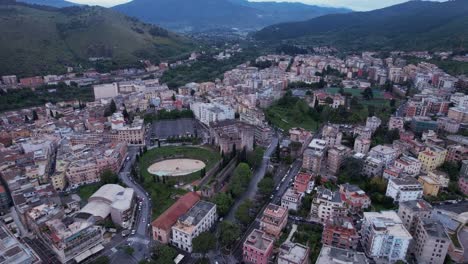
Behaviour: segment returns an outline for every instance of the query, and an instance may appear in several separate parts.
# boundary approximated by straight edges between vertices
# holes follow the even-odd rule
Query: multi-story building
[[[193,239],[197,237],[200,233],[208,231],[210,229],[217,219],[216,205],[210,202],[200,200],[187,212],[179,218],[176,224],[172,228],[172,239],[171,244],[178,248],[188,252],[192,252],[193,248]]]
[[[365,209],[369,207],[371,205],[371,201],[370,199],[362,189],[355,185],[351,185],[351,184],[346,183],[341,185],[339,190],[343,200],[347,205],[349,209],[350,212],[355,213],[360,212]]]
[[[364,216],[361,229],[362,244],[366,253],[366,255],[376,260],[383,260],[392,263],[406,258],[406,254],[412,237],[406,229],[398,215],[393,211],[384,211],[380,212],[364,212]]]
[[[247,238],[244,242],[243,247],[243,262],[251,264],[265,264],[269,263],[269,260],[272,254],[273,249],[274,245],[274,240],[264,232],[258,229],[254,229]]]
[[[231,153],[234,149],[239,151],[245,148],[247,152],[253,150],[254,142],[255,128],[248,124],[234,120],[226,120],[224,121],[217,122],[215,123],[211,123],[210,129],[210,133],[212,140],[214,144],[220,146],[220,152],[226,154]]]
[[[190,104],[190,108],[193,112],[196,118],[206,125],[208,125],[213,122],[216,122],[231,119],[235,119],[235,110],[229,106],[217,103],[206,103],[194,102]]]
[[[75,218],[54,219],[46,222],[47,228],[40,232],[41,237],[52,249],[62,263],[66,263],[72,261],[80,262],[94,254],[105,248],[102,246],[103,238],[103,230],[101,226],[94,225],[94,222],[91,217],[87,219]]]
[[[448,117],[460,123],[467,123],[468,121],[468,108],[464,107],[450,107],[448,111]]]
[[[399,203],[398,215],[401,219],[403,224],[408,231],[412,234],[416,231],[416,227],[418,219],[425,218],[430,218],[432,211],[432,207],[429,203],[422,199],[416,200],[407,201]]]
[[[451,162],[460,162],[463,160],[464,160],[468,159],[468,149],[466,146],[458,145],[449,145],[447,148],[447,155],[445,160]]]
[[[366,127],[370,128],[374,133],[376,131],[379,126],[380,128],[381,123],[382,123],[381,119],[375,116],[371,116],[373,117],[368,117],[366,121]]]
[[[416,133],[422,133],[426,131],[433,130],[433,131],[437,130],[438,125],[436,121],[432,120],[430,117],[422,116],[417,116],[412,118],[411,123],[411,130]]]
[[[298,243],[286,242],[280,246],[278,255],[278,259],[277,263],[280,264],[308,264],[309,262],[309,255],[310,251],[309,247],[303,245]]]
[[[341,145],[342,135],[343,135],[339,128],[339,126],[337,125],[328,124],[327,126],[326,124],[322,130],[322,139],[326,141],[326,146],[331,147],[337,145]]]
[[[405,118],[401,117],[391,116],[388,123],[388,128],[389,130],[393,130],[396,129],[400,131],[404,131],[404,119]]]
[[[320,253],[315,264],[338,264],[342,263],[351,264],[369,264],[369,260],[364,253],[353,250],[347,250],[329,246],[323,245],[321,249]]]
[[[443,225],[439,221],[426,218],[418,218],[416,230],[413,236],[414,241],[410,251],[414,254],[418,263],[424,263],[443,264],[449,248],[451,241],[447,234]]]
[[[8,194],[4,186],[0,184],[0,215],[7,213],[10,207],[10,199]]]
[[[374,147],[370,150],[369,155],[370,157],[378,159],[382,161],[385,167],[392,165],[399,155],[398,151],[394,149],[391,147],[383,145],[379,145]]]
[[[311,209],[311,217],[318,218],[320,222],[325,223],[329,219],[346,215],[346,205],[342,199],[340,192],[336,191],[332,191],[321,186],[317,187],[317,192],[312,202]]]
[[[167,244],[171,242],[172,227],[182,215],[183,215],[199,201],[200,201],[200,196],[195,192],[189,192],[181,197],[170,207],[160,215],[157,219],[152,222],[152,226],[153,240],[157,241],[163,244]]]
[[[393,198],[395,202],[402,202],[407,201],[416,200],[421,198],[423,194],[423,189],[421,185],[415,178],[411,177],[407,177],[405,178],[390,178],[387,187],[386,196]]]
[[[354,151],[358,153],[361,153],[366,155],[369,151],[371,144],[371,140],[366,138],[360,137],[360,136],[355,139],[354,147]]]
[[[280,236],[282,229],[286,226],[288,218],[288,211],[286,208],[273,204],[269,204],[265,209],[261,218],[260,222],[260,226],[262,230],[268,234],[277,238]]]
[[[314,181],[312,175],[308,173],[300,172],[295,177],[293,185],[294,189],[300,193],[304,194],[305,192],[310,193],[313,189],[314,185]]]
[[[281,199],[281,206],[289,210],[297,211],[299,208],[301,204],[302,194],[297,191],[293,188],[288,188],[286,192],[284,194]]]
[[[353,133],[355,137],[357,137],[356,136],[361,138],[370,140],[374,131],[370,128],[365,126],[358,126],[354,128]]]
[[[112,130],[112,137],[117,139],[119,141],[125,142],[131,145],[140,145],[145,144],[145,128],[144,121],[138,117],[134,119],[132,124],[126,125],[125,121],[121,113],[114,113],[111,118]]]
[[[309,148],[304,151],[302,168],[314,173],[318,173],[321,171],[322,165],[324,158],[324,152],[311,149],[310,150]]]
[[[447,150],[441,147],[432,145],[430,146],[429,146],[423,151],[419,153],[418,158],[421,162],[422,163],[422,167],[421,167],[423,172],[429,172],[435,170],[435,169],[443,164],[445,160],[447,154]]]
[[[408,156],[402,156],[394,162],[394,166],[402,170],[402,172],[406,173],[412,176],[415,176],[419,174],[421,170],[422,164],[418,159]]]
[[[116,83],[105,84],[95,85],[93,87],[94,92],[95,100],[98,100],[107,98],[111,98],[116,97],[119,93],[118,83],[114,82]]]
[[[359,241],[360,237],[355,227],[354,227],[352,219],[348,217],[334,217],[325,221],[322,236],[322,242],[323,244],[343,249],[356,249]]]
[[[328,150],[328,155],[327,162],[328,168],[331,172],[335,174],[338,173],[344,161],[347,157],[351,155],[352,150],[349,148],[345,146],[341,145],[335,145]]]
[[[421,185],[423,189],[423,194],[427,196],[437,196],[442,186],[440,182],[439,181],[434,179],[431,177],[423,175],[422,175],[418,177],[418,181]]]
[[[379,159],[368,156],[368,157],[365,158],[363,166],[363,175],[367,176],[368,177],[374,177],[382,175],[383,170],[384,166],[384,162]]]
[[[455,120],[452,119],[447,117],[440,117],[437,119],[438,129],[449,133],[454,134],[458,133],[461,124]]]
[[[0,264],[38,264],[42,263],[40,258],[35,251],[30,248],[27,243],[22,243],[18,241],[13,233],[2,223],[0,226]]]

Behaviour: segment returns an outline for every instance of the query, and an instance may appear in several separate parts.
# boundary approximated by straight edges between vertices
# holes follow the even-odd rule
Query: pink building
[[[277,238],[280,236],[282,229],[286,226],[288,217],[288,211],[283,207],[273,204],[269,204],[264,211],[261,219],[260,226],[262,230],[268,234]]]
[[[250,234],[246,240],[243,245],[243,260],[245,263],[258,264],[267,264],[272,253],[274,244],[274,240],[270,237],[264,232],[255,228]]]
[[[340,187],[340,192],[342,200],[346,203],[352,212],[357,212],[369,207],[371,203],[370,199],[364,191],[357,186],[346,183],[347,184],[342,184]]]
[[[460,177],[458,183],[460,190],[466,195],[468,195],[468,177]]]
[[[308,173],[300,173],[296,175],[294,183],[294,188],[297,192],[304,193],[309,189],[309,185],[312,179],[312,175]]]

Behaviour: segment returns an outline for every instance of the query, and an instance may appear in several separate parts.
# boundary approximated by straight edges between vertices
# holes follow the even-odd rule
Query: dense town
[[[70,100],[0,113],[0,249],[0,263],[277,263],[281,264],[328,263],[466,263],[468,259],[468,134],[465,126],[468,122],[468,76],[450,76],[435,65],[426,62],[408,63],[407,57],[426,59],[433,56],[445,57],[449,53],[405,52],[394,51],[382,58],[379,53],[365,52],[340,58],[329,54],[329,48],[316,48],[316,55],[266,55],[237,66],[213,82],[191,82],[172,90],[158,79],[163,72],[197,59],[197,54],[175,64],[146,65],[144,70],[132,69],[103,74],[90,70],[78,75],[70,68],[68,74],[20,78],[2,75],[2,91],[66,83],[67,87],[92,85],[95,101]],[[221,59],[232,54],[223,52],[216,57]]]

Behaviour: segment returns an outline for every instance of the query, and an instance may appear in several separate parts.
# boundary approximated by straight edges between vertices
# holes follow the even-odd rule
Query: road
[[[237,209],[245,200],[249,199],[253,199],[257,193],[257,187],[258,183],[262,180],[266,172],[267,167],[269,163],[270,158],[276,147],[279,139],[278,135],[274,135],[271,143],[265,151],[261,165],[256,169],[247,189],[231,208],[228,214],[224,219],[231,221],[235,221],[235,213]]]

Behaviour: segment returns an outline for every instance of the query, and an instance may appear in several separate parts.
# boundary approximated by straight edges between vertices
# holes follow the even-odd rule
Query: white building
[[[292,210],[296,211],[299,209],[301,202],[302,194],[298,192],[293,188],[288,188],[284,195],[282,197],[281,202],[281,206],[288,209],[288,210]]]
[[[339,191],[333,191],[320,186],[317,187],[317,191],[316,195],[313,200],[311,206],[311,216],[319,219],[321,223],[326,223],[327,220],[346,215],[347,211],[345,202],[341,199],[341,195]]]
[[[193,112],[196,118],[201,122],[207,125],[211,123],[231,119],[235,119],[235,110],[228,106],[222,104],[216,103],[205,103],[195,102],[190,104],[190,108]]]
[[[119,94],[118,83],[109,83],[111,84],[106,84],[94,85],[93,87],[95,99],[96,100],[115,97]]]
[[[355,139],[354,147],[354,151],[358,153],[367,154],[369,151],[371,144],[371,140],[360,136]]]
[[[382,123],[381,119],[375,116],[371,116],[373,117],[368,117],[366,121],[366,127],[370,128],[371,130],[375,132],[376,131],[379,126],[380,128],[381,123]]]
[[[364,216],[361,230],[362,244],[367,255],[375,260],[383,260],[392,263],[401,260],[405,260],[407,251],[412,237],[402,223],[396,212],[392,211],[384,211],[380,212],[364,212]]]
[[[206,201],[200,200],[186,213],[179,218],[177,222],[172,228],[172,239],[171,244],[183,250],[191,253],[193,249],[193,239],[197,237],[201,233],[208,231],[210,229],[217,219],[216,205],[212,203]]]
[[[419,174],[421,170],[422,164],[418,159],[408,156],[402,156],[394,162],[394,166],[402,170],[403,172],[408,174],[412,176],[415,176]]]
[[[369,156],[381,160],[384,164],[385,167],[389,167],[388,166],[393,164],[393,163],[399,155],[399,154],[397,150],[387,146],[383,145],[379,145],[372,148],[369,153]]]
[[[386,196],[393,198],[397,202],[402,202],[407,201],[416,200],[421,198],[423,194],[423,188],[419,182],[415,178],[409,177],[404,178],[393,178],[389,179],[387,187]]]

